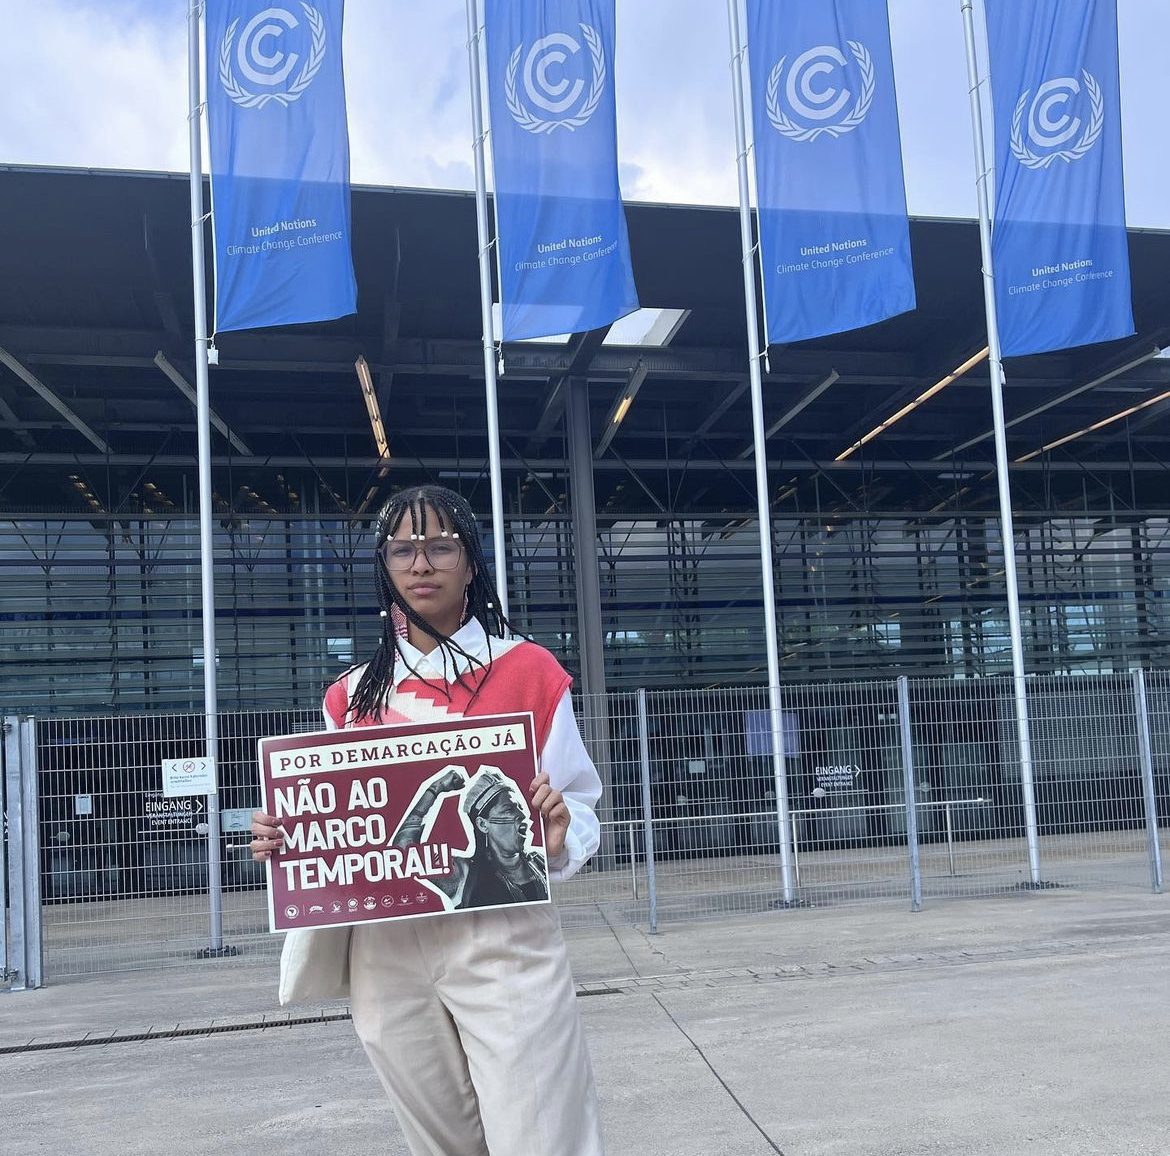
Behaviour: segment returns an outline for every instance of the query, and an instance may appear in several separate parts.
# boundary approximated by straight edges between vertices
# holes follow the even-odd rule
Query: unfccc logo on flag
[[[766,95],[767,114],[774,127],[784,136],[795,141],[813,141],[823,134],[838,138],[863,124],[874,98],[875,80],[872,57],[862,43],[850,40],[847,45],[859,72],[860,88],[855,100],[851,89],[833,80],[834,75],[847,71],[849,62],[836,45],[822,45],[811,48],[793,60],[785,78],[786,56],[781,57],[769,76]],[[790,113],[800,119],[794,121]]]
[[[1027,168],[1044,169],[1058,159],[1070,163],[1080,159],[1092,149],[1101,135],[1104,122],[1104,102],[1099,83],[1088,71],[1082,70],[1083,89],[1088,98],[1089,114],[1087,122],[1068,110],[1082,92],[1081,82],[1076,77],[1061,77],[1046,81],[1037,88],[1033,97],[1030,89],[1024,91],[1016,105],[1012,119],[1010,145],[1013,155]],[[1062,147],[1079,135],[1076,144],[1069,148]],[[1033,152],[1028,142],[1043,151]]]
[[[550,133],[561,127],[571,132],[585,125],[595,112],[602,97],[607,76],[605,56],[600,36],[592,26],[580,24],[581,34],[589,53],[591,79],[587,93],[584,78],[570,79],[574,64],[583,50],[581,42],[566,33],[553,33],[534,42],[525,55],[523,42],[517,46],[510,59],[505,76],[505,100],[508,110],[520,127],[534,134]],[[522,79],[523,100],[518,89],[518,79]]]
[[[244,108],[262,108],[271,101],[286,107],[301,97],[322,67],[326,55],[327,41],[325,23],[319,11],[306,2],[300,5],[311,32],[311,45],[307,56],[283,48],[289,34],[301,26],[297,16],[286,8],[270,7],[256,14],[237,35],[240,19],[234,20],[227,30],[219,53],[219,75],[224,88],[234,102]],[[236,69],[245,81],[268,91],[256,91],[244,86],[237,77]],[[289,82],[299,64],[295,79]]]

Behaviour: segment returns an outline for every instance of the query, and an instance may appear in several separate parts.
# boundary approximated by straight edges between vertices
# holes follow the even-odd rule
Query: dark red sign
[[[515,714],[353,729],[262,739],[258,745],[264,811],[277,817],[286,834],[286,845],[268,864],[270,930],[354,924],[549,901],[542,822],[530,805],[528,790],[538,768],[531,714]]]

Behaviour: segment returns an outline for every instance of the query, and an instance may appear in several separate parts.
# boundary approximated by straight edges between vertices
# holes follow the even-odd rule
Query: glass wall
[[[198,710],[203,700],[197,519],[190,515],[94,516],[17,518],[0,522],[0,712]],[[968,678],[1010,670],[1002,552],[994,518],[984,513],[929,520],[871,513],[776,517],[773,527],[782,672],[792,682],[887,677],[892,673]],[[273,513],[219,518],[216,523],[217,670],[223,708],[313,707],[330,679],[371,652],[381,626],[374,606],[368,519]],[[669,517],[656,514],[603,520],[596,541],[608,681],[610,688],[744,685],[766,680],[756,525],[748,513]],[[1157,662],[1170,635],[1166,593],[1170,580],[1170,519],[1127,511],[1123,518],[1107,514],[1018,515],[1017,551],[1029,671],[1118,672],[1140,662]],[[544,515],[509,520],[510,592],[514,623],[576,667],[575,570],[588,554],[574,546],[568,517]]]

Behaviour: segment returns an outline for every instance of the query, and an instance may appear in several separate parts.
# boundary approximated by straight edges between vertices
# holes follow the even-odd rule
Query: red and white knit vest
[[[530,641],[490,639],[492,661],[487,670],[476,667],[462,677],[465,685],[452,681],[444,688],[438,680],[428,682],[410,674],[391,692],[379,714],[352,721],[346,719],[349,703],[366,666],[362,665],[342,676],[329,687],[324,699],[324,709],[333,724],[339,728],[434,721],[508,713],[532,712],[538,752],[543,750],[557,706],[572,680],[549,651]]]

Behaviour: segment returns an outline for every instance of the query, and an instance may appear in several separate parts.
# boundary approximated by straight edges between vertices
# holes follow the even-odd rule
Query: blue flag
[[[349,148],[342,60],[343,0],[283,0],[206,0],[206,76],[211,160],[217,332],[333,319],[356,311],[356,293],[350,242]]]
[[[994,111],[996,180],[992,249],[1000,338],[1004,356],[1036,353],[1125,337],[1134,333],[1132,314],[1123,186],[1116,0],[987,0],[991,87]]]
[[[884,0],[748,0],[748,48],[766,324],[768,343],[792,342],[866,326],[916,307],[888,17]]]
[[[638,308],[618,176],[614,72],[615,0],[486,0],[486,48],[504,340],[514,340],[590,330],[610,323]]]

